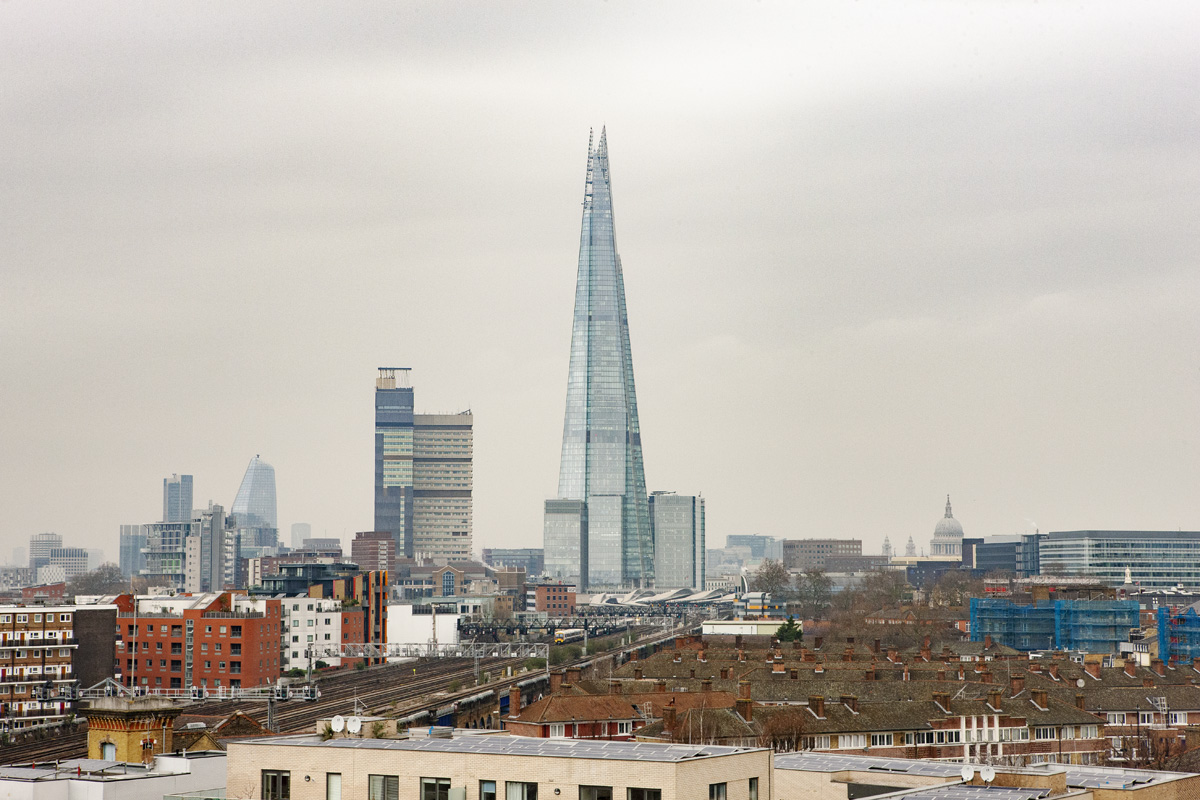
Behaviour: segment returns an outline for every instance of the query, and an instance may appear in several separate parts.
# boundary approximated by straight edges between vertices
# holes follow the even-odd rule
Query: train
[[[557,631],[554,638],[555,644],[564,644],[583,640],[585,633],[584,629],[580,628],[578,629],[565,629]]]

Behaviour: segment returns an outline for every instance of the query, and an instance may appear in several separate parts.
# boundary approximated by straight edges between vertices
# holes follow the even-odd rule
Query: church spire
[[[948,493],[947,497],[947,501],[945,509],[945,518],[953,518],[951,507],[950,497]]]

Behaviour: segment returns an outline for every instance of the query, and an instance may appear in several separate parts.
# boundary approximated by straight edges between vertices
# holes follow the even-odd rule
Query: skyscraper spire
[[[646,586],[653,579],[653,548],[644,473],[621,261],[616,248],[606,134],[604,127],[596,146],[589,140],[564,427],[557,501],[546,501],[546,566],[548,575],[579,580],[583,587]]]

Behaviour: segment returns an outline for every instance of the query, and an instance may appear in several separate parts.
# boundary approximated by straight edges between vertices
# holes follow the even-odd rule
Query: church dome
[[[964,535],[963,526],[953,517],[949,495],[947,499],[944,516],[936,525],[931,543],[931,555],[940,556],[961,556],[961,542]]]

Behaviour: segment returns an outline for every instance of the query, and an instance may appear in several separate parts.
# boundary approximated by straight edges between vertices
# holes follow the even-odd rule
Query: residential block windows
[[[450,779],[446,778],[420,778],[420,800],[448,800],[450,787]]]
[[[341,793],[342,775],[339,773],[326,773],[326,800],[342,800]]]
[[[627,800],[661,800],[661,789],[637,788],[629,788],[627,791]]]
[[[496,782],[493,780],[480,781],[479,788],[479,796],[480,800],[497,800],[496,789]]]
[[[290,771],[263,770],[261,774],[262,789],[261,800],[290,800]]]
[[[709,800],[727,800],[727,787],[726,783],[715,783],[709,785]]]
[[[368,775],[368,800],[398,800],[399,792],[399,776],[381,775]]]
[[[537,800],[537,783],[507,781],[505,800]]]
[[[581,786],[579,788],[579,796],[580,800],[613,800],[613,793],[611,787],[594,786]]]

